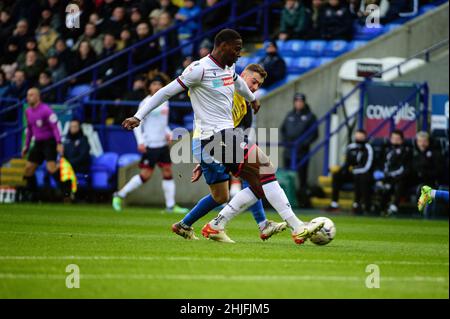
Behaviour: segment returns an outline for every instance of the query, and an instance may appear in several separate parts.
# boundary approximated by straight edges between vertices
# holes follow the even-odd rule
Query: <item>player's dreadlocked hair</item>
[[[222,29],[215,37],[214,46],[217,47],[222,43],[225,42],[230,42],[236,40],[242,39],[240,34],[236,31],[232,29]]]

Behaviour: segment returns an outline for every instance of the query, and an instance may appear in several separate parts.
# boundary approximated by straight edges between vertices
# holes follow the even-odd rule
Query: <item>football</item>
[[[325,245],[332,241],[334,238],[336,234],[336,228],[334,222],[330,219],[326,217],[318,217],[311,220],[311,223],[324,221],[325,222],[323,227],[320,231],[315,234],[310,238],[311,242],[312,242],[317,245]]]

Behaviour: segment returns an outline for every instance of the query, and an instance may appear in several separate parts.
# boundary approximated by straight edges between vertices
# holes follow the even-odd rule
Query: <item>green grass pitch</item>
[[[224,244],[201,239],[197,241],[187,241],[171,233],[169,225],[180,219],[179,215],[164,214],[158,209],[128,208],[121,213],[115,213],[108,206],[68,205],[0,205],[0,298],[449,298],[449,234],[448,221],[435,221],[336,216],[332,217],[337,227],[337,237],[328,246],[316,246],[309,242],[302,246],[294,245],[287,231],[263,242],[259,239],[256,225],[249,212],[241,215],[229,224],[229,236],[236,240],[237,244]],[[66,288],[66,266],[75,263],[80,270],[80,288]],[[366,288],[367,266],[372,264],[379,266],[380,288]],[[201,220],[195,227],[198,236],[204,223],[217,214],[213,212]],[[299,214],[302,219],[309,220],[316,216]],[[277,215],[270,213],[269,218],[279,220]]]

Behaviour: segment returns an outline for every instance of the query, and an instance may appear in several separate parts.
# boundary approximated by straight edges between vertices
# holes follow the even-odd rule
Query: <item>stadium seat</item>
[[[240,57],[236,63],[236,71],[239,75],[242,72],[247,65],[252,63],[256,63],[263,57],[253,56],[243,56],[245,57]]]
[[[386,32],[390,32],[396,29],[401,27],[402,25],[403,24],[396,23],[393,23],[385,25]]]
[[[73,98],[82,94],[91,89],[91,86],[86,84],[81,84],[83,85],[77,85],[71,88],[68,93],[68,99]],[[81,100],[83,102],[87,102],[89,99],[89,95],[85,95]]]
[[[97,190],[112,190],[115,186],[115,182],[111,180],[115,174],[117,170],[118,154],[110,152],[108,152],[94,159],[93,163],[91,167],[91,179],[92,187]]]
[[[188,131],[192,131],[193,130],[194,120],[194,113],[190,113],[192,114],[188,114],[183,118],[184,126]]]
[[[121,167],[127,166],[135,162],[140,160],[141,156],[139,154],[135,153],[127,153],[121,155],[118,160],[118,165],[119,169]]]
[[[321,57],[323,58],[319,58],[317,63],[319,67],[320,66],[324,64],[328,63],[334,60],[334,58],[328,57]]]
[[[305,43],[302,56],[322,56],[324,53],[325,48],[327,44],[327,42],[323,40],[310,40]]]
[[[324,55],[328,57],[336,57],[346,52],[347,52],[349,47],[348,42],[341,40],[336,40],[328,42],[325,48]]]
[[[299,58],[291,58],[287,61],[286,62],[288,66],[289,74],[301,74],[306,72],[318,66],[318,62],[317,59],[310,57],[303,57]]]
[[[379,28],[369,28],[364,26],[356,25],[354,37],[355,40],[371,40],[377,37],[385,32],[384,26],[380,26]]]
[[[367,44],[368,42],[369,41],[358,40],[354,40],[356,41],[351,41],[348,45],[348,50],[350,51],[355,50]]]
[[[431,11],[437,8],[437,6],[433,4],[428,4],[426,5],[420,6],[419,9],[419,13],[420,15],[425,13],[429,11]]]
[[[291,41],[286,41],[282,47],[282,49],[278,48],[281,55],[289,57],[296,57],[304,55],[303,52],[305,45],[305,41],[299,40],[289,40]]]

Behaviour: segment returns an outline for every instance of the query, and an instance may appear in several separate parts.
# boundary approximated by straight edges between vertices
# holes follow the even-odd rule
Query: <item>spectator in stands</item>
[[[202,16],[202,31],[205,32],[210,30],[226,22],[229,15],[229,10],[226,5],[221,7],[213,10]],[[219,1],[220,0],[206,0],[206,8],[210,8],[216,5]],[[209,37],[211,40],[214,35],[209,35]]]
[[[328,0],[328,4],[323,7],[320,14],[319,21],[321,33],[321,37],[326,40],[341,39],[350,40],[353,34],[353,20],[350,12],[347,7],[341,4],[341,0]]]
[[[278,54],[278,50],[277,46],[276,41],[272,41],[267,44],[266,51],[266,56],[261,59],[258,63],[262,65],[268,74],[268,76],[264,82],[262,87],[266,88],[270,86],[276,82],[282,79],[286,76],[286,64],[282,57]]]
[[[27,20],[23,19],[17,22],[16,27],[13,31],[12,36],[17,42],[18,46],[19,46],[19,50],[23,50],[25,49],[25,45],[27,40],[30,36],[29,26]]]
[[[130,45],[132,41],[132,35],[129,29],[126,28],[121,31],[119,40],[117,40],[117,51],[119,51],[130,46]]]
[[[15,39],[12,38],[8,39],[5,45],[5,53],[0,56],[0,64],[1,68],[5,73],[7,79],[12,79],[14,72],[17,68],[18,66],[17,59],[19,55],[19,48],[18,41]]]
[[[297,92],[294,96],[294,108],[286,116],[281,127],[282,141],[285,142],[294,142],[316,123],[317,120],[306,100],[306,95]],[[308,175],[308,160],[305,164],[297,169],[300,191],[299,195],[300,203],[305,207],[309,206],[309,201],[306,195]],[[297,147],[297,159],[300,160],[308,153],[311,145],[318,137],[319,133],[317,128]],[[286,148],[284,155],[284,161],[285,167],[290,168],[292,159],[290,149]]]
[[[342,167],[332,175],[332,201],[327,211],[335,211],[339,210],[339,193],[344,183],[348,182],[352,182],[354,186],[354,202],[351,209],[357,214],[367,213],[371,211],[372,181],[373,183],[372,174],[373,159],[374,159],[372,146],[367,141],[367,134],[365,130],[361,129],[355,132],[354,138],[354,142],[348,145],[346,151],[345,161]]]
[[[195,0],[184,0],[184,6],[180,8],[178,12],[175,17],[179,22],[183,22],[191,18],[197,16],[201,12],[201,8],[195,4]],[[190,38],[195,34],[198,28],[198,24],[196,21],[192,21],[187,24],[179,28],[179,36],[180,40],[186,40]]]
[[[1,44],[6,43],[7,40],[13,32],[15,27],[15,26],[12,19],[10,14],[10,10],[7,8],[3,8],[0,12],[0,42]],[[0,48],[0,53],[3,53],[3,48],[4,47]]]
[[[10,85],[9,81],[7,80],[5,72],[2,70],[0,70],[0,98],[5,97],[8,92]]]
[[[11,8],[11,16],[18,20],[27,20],[27,27],[31,30],[35,30],[38,24],[40,14],[40,5],[39,1],[31,0],[18,0],[14,2]]]
[[[26,96],[27,91],[29,86],[27,81],[26,78],[25,72],[21,70],[16,70],[12,79],[10,87],[7,94],[5,94],[9,97],[20,99],[24,99]]]
[[[97,86],[113,78],[122,73],[126,70],[126,56],[113,59],[101,65],[98,70]],[[101,99],[112,99],[119,98],[124,90],[126,85],[124,82],[127,79],[123,79],[115,82],[103,89],[98,92],[98,97]],[[103,60],[115,54],[116,50],[116,41],[114,35],[111,33],[105,33],[103,40],[103,50],[100,56],[99,55],[99,60]]]
[[[58,37],[58,36],[57,32],[53,29],[51,27],[49,22],[43,22],[41,24],[36,32],[36,36],[38,44],[38,48],[41,54],[45,56],[50,48],[52,47]]]
[[[430,137],[428,133],[422,131],[417,133],[415,142],[415,146],[413,150],[412,171],[411,177],[412,179],[412,185],[417,186],[419,190],[424,184],[435,188],[439,186],[439,181],[443,172],[442,168],[443,159],[439,153],[430,146]]]
[[[52,82],[56,83],[66,77],[67,73],[67,72],[63,64],[60,63],[59,60],[58,56],[54,50],[50,50],[50,52],[47,59],[47,63],[48,67],[47,70],[51,75]]]
[[[59,59],[60,64],[64,65],[65,69],[69,70],[70,65],[70,61],[71,61],[74,55],[71,51],[67,46],[64,40],[61,37],[56,40],[54,47],[56,53]]]
[[[311,13],[307,7],[301,2],[297,0],[286,0],[281,16],[281,23],[280,27],[279,40],[284,41],[290,39],[300,39],[305,37],[310,27],[311,19]]]
[[[411,155],[409,150],[404,143],[404,136],[402,130],[394,130],[390,135],[390,146],[385,153],[382,170],[376,170],[373,175],[376,182],[376,190],[381,194],[381,200],[380,204],[383,212],[385,211],[388,216],[396,214],[402,197],[404,196],[410,172],[411,162]],[[391,203],[391,195],[394,195],[393,201]]]
[[[211,53],[213,46],[213,45],[209,39],[206,38],[200,43],[199,48],[199,53],[198,51],[199,59],[200,59],[206,56]]]
[[[143,100],[147,95],[146,88],[145,90],[146,84],[146,76],[139,75],[134,79],[132,91],[127,91],[123,97],[123,100],[128,101],[134,101],[139,102]],[[119,108],[117,112],[115,112],[115,124],[120,125],[124,119],[134,115],[138,108],[137,104],[135,107],[131,106],[124,106]]]
[[[42,89],[43,90],[50,86],[52,83],[51,73],[48,71],[44,71],[39,74],[39,78],[37,87],[41,92],[41,98],[43,102],[48,103],[56,103],[56,94],[55,90],[51,90],[48,92],[42,92]]]
[[[166,51],[176,48],[179,46],[178,34],[176,29],[169,31],[167,35],[159,38],[159,47]],[[173,20],[171,15],[167,12],[162,11],[159,17],[158,23],[156,31],[161,32],[169,28],[173,25]],[[170,63],[168,63],[168,67],[166,71],[169,75],[173,75],[175,73],[177,65],[180,65],[181,61],[180,52],[175,53],[170,55]]]
[[[114,35],[117,39],[120,35],[121,30],[124,28],[127,22],[126,19],[125,8],[121,6],[118,6],[113,9],[112,15],[109,20],[106,21],[104,26],[104,30],[114,34]]]
[[[379,9],[379,16],[382,20],[385,17],[389,9],[389,1],[387,0],[361,0],[359,11],[358,10],[357,15],[359,19],[361,24],[365,25],[368,17],[372,12],[371,6],[377,6]]]
[[[158,26],[159,20],[159,16],[161,15],[162,11],[161,9],[155,9],[150,13],[149,18],[150,24],[152,32],[150,33],[154,34],[157,32],[156,30]]]
[[[79,48],[72,59],[68,65],[69,67],[69,74],[77,73],[76,72],[88,67],[96,62],[96,55],[94,51],[90,45],[88,41],[81,41]],[[69,82],[74,85],[85,84],[89,84],[92,80],[92,72],[87,72],[83,74],[73,79]]]
[[[26,77],[31,85],[33,86],[37,83],[39,76],[40,72],[41,72],[45,69],[46,65],[42,63],[37,60],[37,52],[35,51],[27,51],[26,56],[24,64],[20,65],[19,64],[19,68],[25,72]]]
[[[168,12],[171,16],[173,20],[179,9],[176,5],[173,4],[171,0],[158,0],[161,11],[162,9],[164,12]]]
[[[138,65],[147,62],[153,58],[159,55],[159,47],[157,41],[152,41],[148,43],[140,46],[134,49],[133,54],[133,60],[134,64]],[[144,22],[140,23],[136,29],[137,37],[137,42],[138,42],[150,36],[150,27],[148,23]],[[151,65],[150,64],[149,69],[156,69],[159,67],[159,63],[155,63]]]
[[[41,17],[42,21],[48,22],[52,29],[56,31],[57,31],[61,28],[63,24],[62,13],[64,10],[61,5],[62,5],[62,2],[57,0],[46,0],[41,13]]]
[[[391,22],[394,20],[399,18],[400,16],[399,14],[403,12],[407,12],[411,11],[409,7],[409,2],[411,2],[412,1],[396,0],[389,0],[389,9],[386,14],[381,20],[381,23],[384,24]]]
[[[97,32],[100,34],[104,32],[105,19],[98,14],[97,12],[93,12],[89,17],[89,18],[88,22],[94,24],[96,27]]]
[[[324,0],[312,0],[311,11],[311,22],[309,30],[307,36],[307,38],[312,39],[319,39],[321,36],[321,26],[320,21],[319,19],[321,15],[321,11],[324,4]]]
[[[25,49],[19,55],[17,59],[17,61],[19,65],[20,66],[25,64],[26,56],[29,51],[35,51],[38,64],[45,64],[45,58],[43,54],[38,50],[38,44],[35,38],[34,37],[30,37],[26,40]]]
[[[83,133],[81,129],[81,125],[80,120],[74,119],[70,121],[69,131],[65,138],[64,143],[64,156],[69,162],[76,173],[88,174],[90,171],[91,158],[90,153],[90,146],[87,138]]]
[[[135,29],[139,23],[144,22],[141,11],[137,7],[133,7],[132,9],[131,7],[130,18],[130,23],[129,27],[133,29]]]
[[[73,51],[77,51],[79,47],[81,42],[85,41],[89,42],[90,45],[98,56],[102,53],[103,45],[103,40],[101,36],[97,36],[97,33],[95,24],[90,23],[86,23],[84,30],[84,33],[79,37],[77,42],[76,42],[72,48]]]

